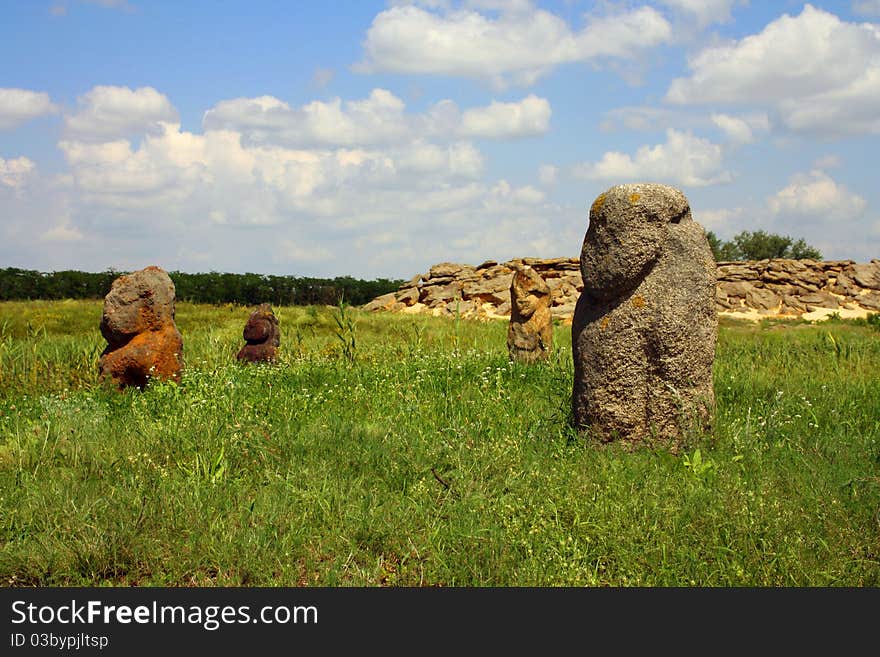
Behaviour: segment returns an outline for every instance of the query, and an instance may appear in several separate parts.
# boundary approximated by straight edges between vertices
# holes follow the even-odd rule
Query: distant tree
[[[819,250],[809,245],[802,239],[799,239],[791,245],[789,257],[793,259],[803,259],[822,260],[822,255]]]
[[[714,257],[716,261],[729,261],[739,259],[736,245],[734,243],[723,241],[719,238],[711,231],[707,231],[706,235]]]
[[[780,258],[791,259],[808,259],[821,260],[822,256],[819,250],[807,244],[803,239],[793,240],[793,238],[759,230],[754,232],[748,231],[742,231],[736,235],[729,241],[721,241],[712,231],[707,232],[707,238],[716,261],[745,261]]]

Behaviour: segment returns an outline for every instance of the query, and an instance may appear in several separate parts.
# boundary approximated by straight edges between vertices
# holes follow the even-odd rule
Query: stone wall
[[[850,260],[834,261],[790,260],[777,259],[746,262],[717,262],[716,307],[719,313],[751,319],[779,316],[818,319],[835,311],[844,317],[862,316],[880,310],[880,258],[861,264]],[[582,287],[579,258],[557,258],[551,259],[522,258],[500,263],[490,260],[478,266],[450,263],[435,264],[427,273],[416,276],[397,291],[377,298],[362,307],[366,310],[432,314],[436,316],[454,316],[457,311],[462,318],[491,319],[509,319],[511,278],[516,264],[530,265],[543,277],[551,289],[551,311],[553,318],[569,324]]]

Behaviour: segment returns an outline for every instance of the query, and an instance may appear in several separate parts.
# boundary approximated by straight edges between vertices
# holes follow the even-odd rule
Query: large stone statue
[[[159,267],[152,266],[117,278],[105,298],[100,329],[108,344],[99,361],[99,372],[101,380],[110,379],[120,388],[133,387],[143,388],[151,378],[169,379],[179,381],[183,360],[183,339],[175,324],[175,287],[167,273]]]
[[[511,305],[511,313],[509,322],[507,344],[510,358],[515,361],[529,363],[547,359],[552,350],[553,325],[550,307],[551,291],[548,285],[534,269],[526,265],[516,266],[510,285]]]
[[[277,350],[280,345],[280,334],[279,323],[269,304],[263,303],[254,310],[249,317],[243,330],[243,337],[246,343],[237,354],[237,360],[251,362],[275,362],[277,354]]]
[[[576,306],[572,329],[574,372],[572,407],[574,424],[602,441],[618,440],[628,445],[662,444],[676,452],[691,431],[709,427],[715,409],[712,372],[717,334],[717,318],[715,306],[716,266],[702,227],[693,221],[687,197],[677,189],[661,184],[629,184],[615,186],[597,197],[592,206],[580,258],[584,286]]]

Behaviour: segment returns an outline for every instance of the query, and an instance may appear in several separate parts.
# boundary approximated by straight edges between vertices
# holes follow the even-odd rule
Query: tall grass
[[[118,393],[97,384],[100,302],[0,303],[0,581],[7,585],[89,585],[644,586],[878,586],[880,573],[880,332],[854,322],[722,324],[715,369],[718,410],[714,430],[681,457],[660,450],[629,453],[584,442],[567,424],[572,375],[569,327],[557,326],[550,362],[531,366],[508,362],[505,323],[368,313],[322,307],[275,307],[282,329],[281,361],[275,366],[236,363],[248,307],[179,304],[177,317],[185,342],[186,368],[181,385],[154,382],[143,392]]]

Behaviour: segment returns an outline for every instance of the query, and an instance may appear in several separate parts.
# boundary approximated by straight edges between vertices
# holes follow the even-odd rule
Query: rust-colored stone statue
[[[532,268],[526,265],[521,265],[515,268],[510,287],[511,311],[507,342],[508,349],[511,360],[530,363],[547,359],[552,350],[553,325],[550,307],[551,291],[544,279]]]
[[[175,324],[175,287],[168,274],[162,268],[152,266],[117,278],[105,298],[100,329],[108,344],[99,361],[99,373],[102,380],[110,379],[121,389],[129,387],[144,388],[151,378],[167,379],[179,381],[183,362],[183,339]]]
[[[246,343],[239,351],[236,356],[238,360],[250,362],[275,362],[277,355],[277,350],[280,345],[280,330],[278,321],[269,304],[264,303],[257,307],[250,315],[243,330],[243,336]]]

